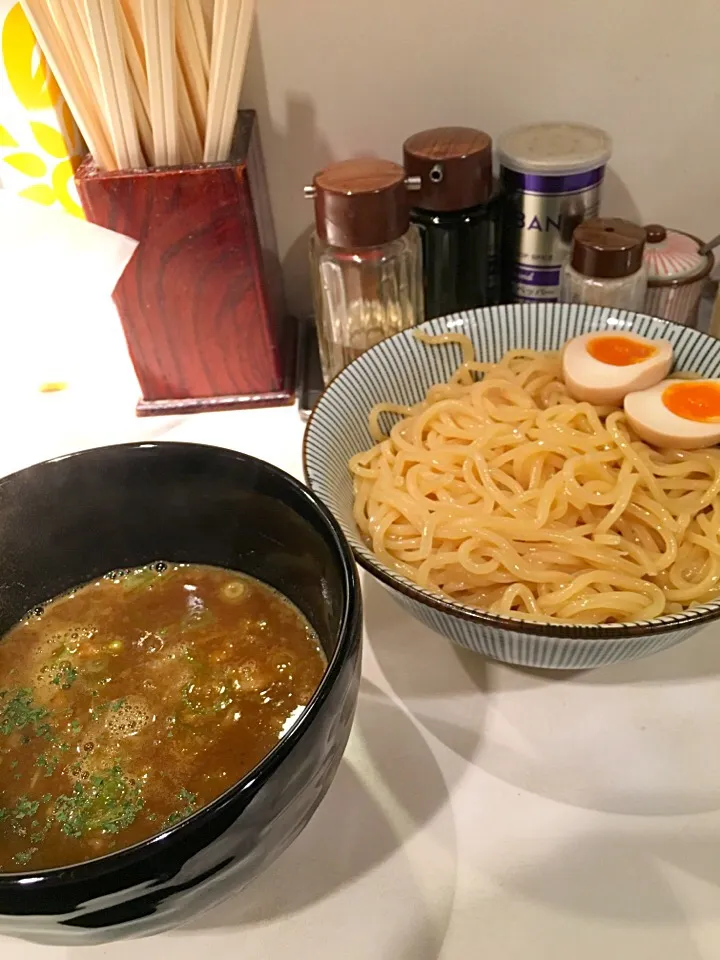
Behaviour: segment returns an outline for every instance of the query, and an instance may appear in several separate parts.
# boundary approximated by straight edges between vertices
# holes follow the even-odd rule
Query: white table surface
[[[296,960],[609,960],[718,960],[720,947],[720,633],[716,628],[654,658],[582,674],[550,676],[495,664],[455,648],[398,609],[379,585],[365,579],[366,627],[363,680],[355,729],[337,778],[310,825],[290,849],[249,889],[180,929],[157,938],[82,949],[40,947],[0,938],[2,960],[90,960],[132,958]],[[34,358],[30,343],[0,361],[0,403],[3,411],[0,474],[81,447],[148,438],[205,442],[235,448],[268,460],[300,477],[302,425],[295,408],[139,420],[133,415],[137,389],[115,318],[92,316]],[[39,378],[69,379],[67,392],[39,395]]]

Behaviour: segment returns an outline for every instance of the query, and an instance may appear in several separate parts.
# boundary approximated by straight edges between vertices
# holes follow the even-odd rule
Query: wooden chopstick
[[[203,159],[207,162],[217,162],[223,159],[220,154],[220,137],[225,103],[226,81],[231,69],[231,61],[240,15],[240,0],[216,0],[214,11],[211,56],[208,104],[208,116]]]
[[[227,160],[232,140],[254,18],[255,0],[20,0],[97,164],[106,169],[175,165],[181,162],[215,162]]]
[[[203,142],[198,129],[189,93],[182,72],[177,79],[178,86],[177,90],[179,121],[179,131],[181,150],[180,162],[187,163],[200,163],[203,155]]]
[[[142,30],[142,23],[141,4],[140,0],[120,0],[120,6],[126,28],[132,39],[134,48],[143,60],[143,70],[145,69],[144,64],[144,50]],[[126,39],[126,47],[129,41]]]
[[[160,65],[167,146],[168,164],[173,165],[180,163],[180,150],[177,81],[176,38],[176,9],[175,0],[157,0],[159,19],[159,41]]]
[[[150,117],[152,128],[154,161],[157,166],[165,166],[169,164],[160,60],[160,44],[157,0],[140,0],[142,34],[147,78],[148,82]]]
[[[145,163],[140,146],[131,97],[127,63],[123,49],[116,11],[116,0],[84,0],[108,121],[118,159],[124,169],[145,168]]]
[[[136,79],[131,76],[130,83],[130,90],[133,109],[139,140],[147,166],[154,166],[152,130],[147,107]]]
[[[202,43],[196,32],[196,23],[192,9],[193,0],[177,0],[177,49],[180,71],[185,83],[192,107],[196,125],[200,135],[204,139],[207,123],[208,78],[207,66],[204,62],[201,49]],[[201,30],[205,30],[204,19],[200,16]]]
[[[99,5],[100,0],[85,0],[85,7],[89,29],[89,33],[99,77],[101,100],[115,155],[121,168],[130,167],[130,159],[121,116],[107,41],[105,34],[102,10]]]
[[[224,107],[218,143],[218,155],[220,160],[228,159],[236,123],[240,97],[254,21],[255,0],[242,0],[232,56],[230,72],[227,81]]]
[[[108,42],[126,143],[130,157],[131,167],[137,169],[145,168],[146,164],[140,142],[138,127],[135,114],[135,103],[133,99],[133,84],[130,76],[121,29],[119,0],[102,0],[106,37]]]
[[[148,84],[140,29],[132,3],[127,0],[121,0],[118,12],[119,25],[131,83],[131,95],[139,137],[147,162],[151,167],[155,163],[149,100]]]
[[[98,91],[100,87],[100,79],[89,33],[89,28],[82,0],[45,0],[45,4],[67,53],[71,59],[79,81],[85,91]],[[109,130],[102,112],[98,110],[97,115],[103,129],[106,140],[110,143]]]
[[[99,167],[105,170],[117,170],[118,163],[104,129],[99,112],[83,83],[67,51],[44,4],[39,0],[21,0],[21,4],[58,84],[88,147]]]
[[[193,26],[193,30],[198,48],[206,86],[209,80],[210,66],[210,47],[205,14],[203,9],[202,0],[186,0],[189,14]]]
[[[68,55],[72,60],[76,73],[90,85],[89,89],[95,90],[99,81],[96,64],[94,56],[87,31],[87,24],[84,18],[84,8],[81,15],[74,1],[64,3],[63,0],[45,0],[45,5],[55,24],[56,29]]]

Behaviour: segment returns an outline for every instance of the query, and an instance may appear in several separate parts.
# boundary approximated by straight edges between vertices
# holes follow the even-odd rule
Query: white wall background
[[[541,120],[565,119],[591,122],[608,130],[615,144],[604,195],[603,212],[682,228],[707,238],[720,230],[720,4],[715,0],[396,0],[260,0],[242,104],[258,109],[274,214],[291,307],[304,311],[308,305],[306,242],[313,206],[302,197],[302,186],[328,161],[368,153],[399,160],[405,136],[431,126],[458,124],[480,127],[495,137],[512,125]]]

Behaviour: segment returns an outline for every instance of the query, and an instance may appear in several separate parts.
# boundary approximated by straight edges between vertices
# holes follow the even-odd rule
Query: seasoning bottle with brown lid
[[[410,223],[408,190],[416,186],[416,182],[407,179],[402,166],[389,161],[367,158],[335,163],[318,173],[304,193],[314,199],[316,230],[311,241],[311,265],[318,337],[323,375],[326,383],[348,363],[377,342],[424,320],[420,240],[416,229]]]
[[[573,234],[570,260],[561,270],[560,301],[643,311],[647,287],[647,268],[643,258],[646,236],[644,229],[628,221],[617,218],[598,218],[588,220],[576,227]]]
[[[424,131],[408,138],[404,145],[404,161],[407,174],[420,179],[420,190],[413,195],[412,219],[419,229],[422,242],[426,313],[430,318],[468,309],[496,304],[500,300],[499,234],[502,217],[502,200],[492,176],[492,140],[485,132],[465,127],[443,127]]]

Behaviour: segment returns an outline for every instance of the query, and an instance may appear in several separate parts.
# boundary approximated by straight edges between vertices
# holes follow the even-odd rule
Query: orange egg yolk
[[[665,407],[672,413],[681,418],[697,422],[712,423],[720,421],[720,384],[708,381],[678,383],[667,387],[662,394],[662,401]]]
[[[603,363],[615,366],[625,366],[635,364],[647,360],[657,352],[656,348],[647,343],[623,336],[595,337],[587,342],[587,352],[595,359]]]

